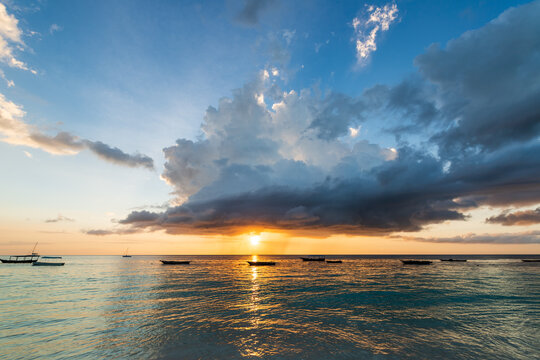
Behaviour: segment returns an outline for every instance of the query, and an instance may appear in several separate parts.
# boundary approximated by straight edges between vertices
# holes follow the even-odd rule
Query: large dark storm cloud
[[[164,150],[167,161],[162,177],[174,188],[181,205],[159,212],[136,211],[120,222],[134,229],[165,230],[170,233],[236,233],[249,228],[277,229],[299,233],[389,234],[393,232],[421,230],[425,225],[451,220],[466,221],[468,212],[480,206],[511,208],[540,204],[540,2],[537,1],[505,12],[482,28],[465,33],[444,46],[432,45],[414,61],[419,71],[395,86],[378,85],[367,90],[359,98],[333,93],[321,99],[309,92],[278,92],[267,71],[256,81],[235,92],[233,97],[222,99],[217,108],[208,108],[202,127],[205,136],[197,141],[181,139]],[[355,138],[360,128],[378,124],[382,131],[395,135],[396,150]],[[499,242],[495,240],[469,236],[448,242]],[[504,223],[503,218],[493,218],[490,222]],[[538,242],[538,236],[533,235],[530,242]]]

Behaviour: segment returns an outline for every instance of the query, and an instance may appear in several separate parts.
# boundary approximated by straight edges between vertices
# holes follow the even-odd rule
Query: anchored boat
[[[432,261],[426,260],[401,260],[401,262],[405,265],[428,265],[432,263]]]
[[[30,255],[13,255],[8,257],[10,258],[6,259],[0,259],[1,263],[33,263],[37,261],[39,259],[40,255],[34,252],[38,243],[37,241],[34,246]]]
[[[440,259],[440,261],[455,262],[465,262],[468,260],[464,259],[455,259],[449,258],[451,259]]]
[[[168,260],[159,260],[165,265],[186,265],[190,263],[190,261],[186,261]]]
[[[300,258],[304,261],[325,261],[325,257],[302,257]]]
[[[63,262],[47,262],[37,261],[32,264],[34,266],[63,266],[66,264]]]
[[[250,266],[271,266],[276,264],[276,262],[264,261],[246,261],[248,262]]]

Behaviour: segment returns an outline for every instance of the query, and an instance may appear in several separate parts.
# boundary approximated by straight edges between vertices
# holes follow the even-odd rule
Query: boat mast
[[[38,242],[36,242],[32,250],[31,254],[33,255],[35,252],[35,250],[37,246]]]

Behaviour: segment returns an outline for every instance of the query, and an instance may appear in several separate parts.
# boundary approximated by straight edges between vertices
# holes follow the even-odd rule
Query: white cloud
[[[359,65],[365,65],[370,56],[371,53],[377,50],[377,44],[376,42],[378,34],[388,30],[391,23],[392,23],[397,19],[398,9],[395,3],[390,3],[380,7],[376,7],[371,5],[367,7],[367,15],[362,18],[358,17],[354,18],[352,23],[354,30],[356,43],[357,61]]]
[[[63,27],[57,24],[52,24],[49,28],[49,33],[52,34],[56,32],[62,31],[63,29]]]
[[[25,63],[17,59],[14,54],[14,49],[23,50],[25,45],[21,38],[22,32],[18,25],[18,20],[13,15],[8,14],[4,4],[0,3],[0,60],[11,67],[29,71],[35,74],[35,70],[29,69]]]
[[[350,127],[349,130],[350,136],[353,138],[357,137],[359,135],[361,128],[361,126],[360,126],[356,128]]]
[[[349,138],[324,139],[318,136],[318,129],[312,128],[311,124],[321,111],[321,101],[309,91],[297,91],[284,92],[278,89],[276,84],[265,81],[265,76],[260,76],[258,80],[234,92],[233,98],[222,98],[216,108],[209,106],[201,126],[204,136],[196,141],[180,139],[174,145],[164,149],[166,163],[162,179],[175,188],[177,204],[192,200],[210,199],[257,189],[266,186],[290,186],[304,188],[337,174],[349,177],[395,158],[395,153],[363,140],[359,141]]]

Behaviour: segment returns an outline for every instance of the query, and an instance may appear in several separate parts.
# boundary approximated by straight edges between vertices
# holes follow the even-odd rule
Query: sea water
[[[258,260],[277,261],[276,266],[254,267],[246,263],[252,256],[192,256],[170,257],[142,256],[65,256],[65,267],[35,267],[27,265],[0,264],[0,359],[98,359],[435,359],[540,359],[540,263],[524,263],[517,257],[469,257],[467,262],[435,262],[426,266],[402,265],[398,257],[365,257],[343,256],[343,263],[305,262],[294,256],[260,256]],[[192,260],[190,265],[166,266],[158,261],[165,258]]]

